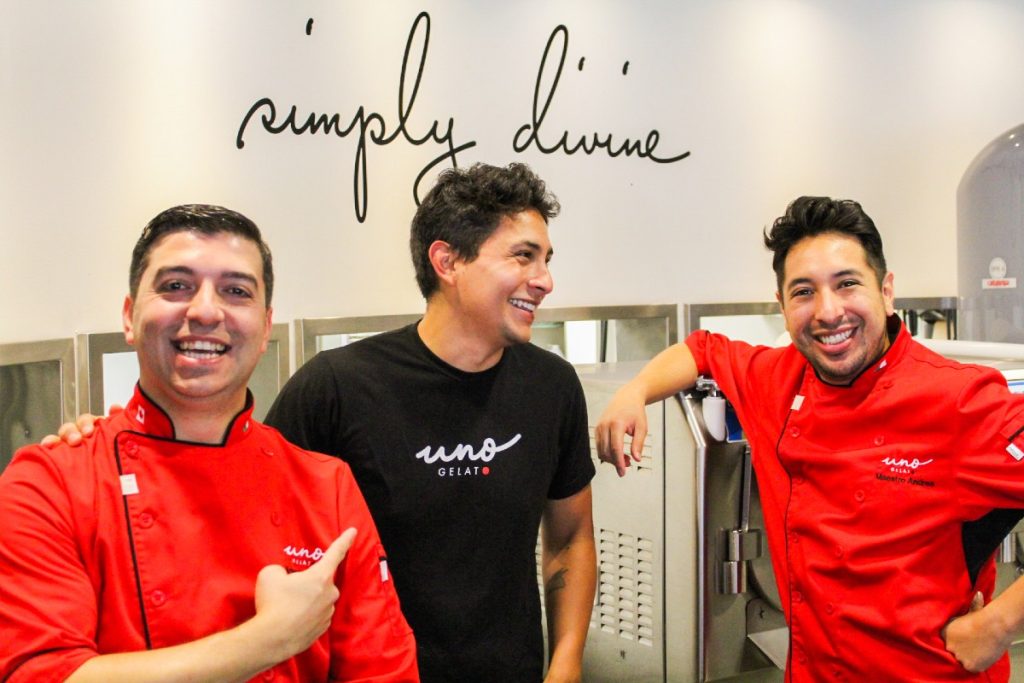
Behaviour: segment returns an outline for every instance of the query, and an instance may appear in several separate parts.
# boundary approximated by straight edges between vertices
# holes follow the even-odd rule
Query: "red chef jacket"
[[[355,526],[359,533],[336,575],[340,596],[330,628],[310,649],[270,669],[254,680],[304,681],[418,681],[413,636],[400,611],[378,535],[348,466],[336,459],[301,450],[252,417],[252,402],[232,421],[220,446],[175,441],[173,425],[163,411],[138,390],[123,413],[97,423],[96,433],[81,447],[26,447],[18,452],[0,479],[0,680],[21,681],[62,680],[97,654],[160,648],[188,642],[235,626],[253,616],[255,576],[263,566],[276,563],[296,572],[310,565],[345,528]]]
[[[962,524],[997,508],[1024,508],[1024,398],[1010,393],[1000,372],[947,360],[916,343],[894,316],[889,329],[898,333],[891,347],[848,387],[824,384],[796,348],[756,347],[699,330],[686,340],[701,374],[711,375],[734,407],[752,448],[772,561],[791,635],[787,681],[1007,681],[1009,668],[1006,656],[982,675],[969,674],[945,648],[939,631],[950,619],[966,612],[977,589],[990,599],[994,584],[994,567],[990,558],[974,586],[968,576],[961,534]]]

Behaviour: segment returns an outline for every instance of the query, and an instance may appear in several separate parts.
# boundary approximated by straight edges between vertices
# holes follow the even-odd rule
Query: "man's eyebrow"
[[[154,275],[154,279],[159,279],[165,276],[175,274],[180,275],[195,276],[195,270],[186,266],[164,266],[166,267],[159,268]]]
[[[154,279],[160,279],[169,275],[181,275],[193,277],[196,275],[196,270],[187,266],[168,266],[158,269],[154,276]],[[217,276],[222,279],[242,280],[252,284],[254,286],[258,286],[259,281],[256,276],[250,273],[241,271],[224,271]]]
[[[542,247],[539,243],[529,240],[524,240],[512,246],[514,250],[524,246],[528,247],[536,251],[542,251]],[[554,249],[549,247],[545,256],[550,259],[554,253]]]
[[[848,268],[836,272],[831,275],[829,279],[832,280],[852,276],[863,277],[863,273],[859,269],[853,268]],[[799,277],[788,281],[785,285],[786,289],[799,285],[813,284],[812,279],[805,277]]]
[[[226,279],[238,279],[246,281],[250,283],[254,286],[258,286],[259,280],[252,273],[237,271],[224,271],[220,277]]]

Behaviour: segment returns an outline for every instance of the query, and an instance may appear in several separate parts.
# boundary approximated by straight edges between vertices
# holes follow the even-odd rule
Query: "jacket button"
[[[863,490],[857,490],[854,494],[854,498],[859,502],[863,502],[865,499],[865,494]]]
[[[794,591],[792,598],[794,603],[801,603],[803,599],[802,593],[798,591]]]
[[[844,554],[844,549],[840,546],[835,546],[834,550],[834,554],[836,558],[842,558]]]
[[[137,457],[139,450],[139,445],[134,441],[127,441],[125,447],[125,451],[128,456],[133,458]]]
[[[832,615],[833,614],[835,610],[834,605],[833,603],[827,603],[825,609],[825,610],[828,615]]]
[[[154,522],[154,516],[148,512],[144,512],[139,515],[138,519],[138,523],[141,528],[147,529],[153,526]]]
[[[150,595],[150,600],[153,605],[159,607],[166,603],[167,598],[165,593],[159,590],[154,590]]]
[[[790,431],[791,436],[795,438],[799,437],[800,433],[800,429],[797,427],[792,427]]]
[[[880,435],[876,435],[874,439],[874,443],[876,446],[880,446],[884,444],[885,441],[884,436]]]
[[[279,511],[275,510],[271,512],[271,521],[273,525],[277,526],[281,526],[283,521],[283,516]]]
[[[269,669],[271,670],[264,671],[262,675],[263,680],[267,680],[268,681],[272,680],[275,676],[273,669]]]

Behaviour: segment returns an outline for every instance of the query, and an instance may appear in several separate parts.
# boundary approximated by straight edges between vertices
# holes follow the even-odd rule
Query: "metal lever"
[[[762,553],[761,529],[749,529],[750,503],[752,474],[751,452],[749,445],[744,449],[740,507],[740,528],[721,530],[720,543],[722,561],[719,586],[721,594],[737,594],[747,592],[747,561],[760,557]]]

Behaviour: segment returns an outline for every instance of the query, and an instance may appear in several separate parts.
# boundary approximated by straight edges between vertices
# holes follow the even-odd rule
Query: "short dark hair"
[[[788,206],[784,215],[775,220],[770,231],[764,231],[765,246],[773,252],[773,268],[776,274],[778,288],[781,293],[783,285],[785,259],[792,247],[803,239],[827,233],[834,233],[851,237],[857,240],[864,248],[867,262],[874,272],[880,286],[887,272],[881,237],[872,220],[863,210],[858,202],[850,200],[838,200],[827,197],[801,196]]]
[[[255,243],[261,255],[266,304],[269,308],[272,299],[274,278],[271,252],[255,223],[240,213],[216,205],[193,204],[176,206],[161,212],[146,225],[133,250],[129,276],[129,289],[132,299],[136,297],[142,275],[148,265],[149,255],[156,243],[169,234],[186,231],[208,236],[224,233],[238,235]]]
[[[558,215],[560,207],[556,197],[547,190],[544,182],[525,164],[513,163],[503,168],[478,163],[467,169],[449,169],[440,174],[436,183],[423,200],[413,218],[411,226],[410,248],[418,286],[424,297],[428,298],[438,290],[439,282],[429,259],[429,246],[437,240],[446,241],[460,258],[470,262],[477,257],[481,245],[497,228],[504,218],[528,210],[536,210],[546,221]]]

